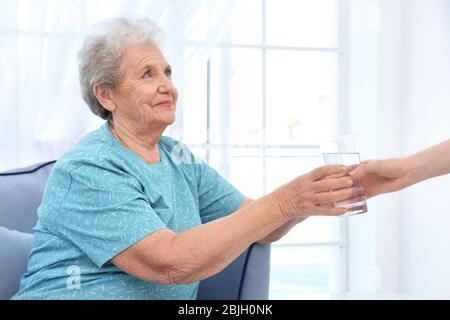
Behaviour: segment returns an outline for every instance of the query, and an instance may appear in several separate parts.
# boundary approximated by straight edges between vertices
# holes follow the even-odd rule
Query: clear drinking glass
[[[345,134],[323,139],[320,142],[321,151],[326,165],[336,164],[340,164],[348,166],[356,165],[360,164],[360,154],[356,135],[352,134]],[[337,203],[333,203],[335,207],[343,207],[351,209],[343,216],[348,216],[367,212],[367,204],[365,198],[360,196],[361,197],[354,198]],[[353,187],[357,187],[359,186],[356,182]]]

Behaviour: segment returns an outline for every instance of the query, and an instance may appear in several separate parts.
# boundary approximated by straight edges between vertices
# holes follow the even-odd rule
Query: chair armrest
[[[268,299],[270,268],[270,244],[253,244],[227,267],[219,273],[200,282],[197,300],[264,300]]]
[[[238,300],[268,300],[269,298],[270,263],[271,244],[254,244],[248,254],[247,259],[247,263],[244,269],[242,283]]]

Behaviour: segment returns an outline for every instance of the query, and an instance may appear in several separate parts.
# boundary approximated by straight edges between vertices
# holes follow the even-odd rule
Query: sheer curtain
[[[183,84],[188,82],[193,70],[207,59],[212,44],[222,41],[223,36],[229,27],[230,16],[235,0],[167,0],[163,1],[136,0],[0,0],[0,170],[4,170],[28,165],[42,161],[57,159],[65,150],[87,133],[99,127],[103,121],[92,114],[81,98],[78,80],[78,66],[76,54],[80,47],[86,30],[94,23],[109,17],[139,15],[148,17],[155,21],[165,32],[164,50],[174,69],[174,80],[180,92],[177,115],[181,116],[183,107]],[[182,119],[177,119],[173,129],[181,129]]]

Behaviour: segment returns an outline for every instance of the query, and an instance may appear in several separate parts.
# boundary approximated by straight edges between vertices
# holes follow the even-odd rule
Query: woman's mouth
[[[166,100],[168,101],[163,101],[153,106],[156,107],[165,107],[167,108],[170,107],[168,108],[172,107],[173,104],[172,101]]]

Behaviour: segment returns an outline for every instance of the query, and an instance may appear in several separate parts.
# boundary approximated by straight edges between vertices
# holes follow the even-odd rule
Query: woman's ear
[[[110,88],[103,86],[105,85],[95,84],[93,87],[93,93],[96,97],[100,104],[106,109],[111,112],[115,111],[115,106],[116,106],[112,98],[113,96]]]

